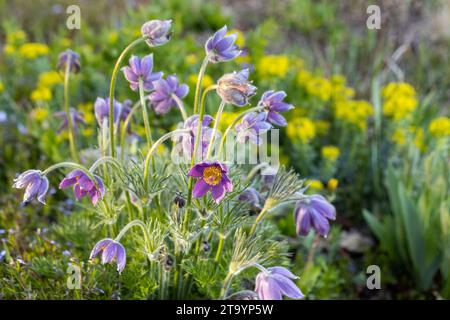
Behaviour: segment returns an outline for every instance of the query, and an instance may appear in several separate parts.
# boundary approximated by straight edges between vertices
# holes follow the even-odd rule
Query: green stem
[[[213,148],[213,143],[214,145],[215,138],[217,131],[221,118],[222,113],[226,104],[224,100],[222,100],[215,118],[213,130],[211,138],[209,144],[206,156],[206,159],[210,159]]]
[[[116,168],[120,169],[121,167],[121,163],[120,165],[119,161],[112,157],[108,156],[105,156],[98,159],[98,160],[93,163],[89,170],[89,171],[93,173],[98,166],[104,163],[109,163],[113,164]]]
[[[219,236],[219,241],[218,248],[216,254],[215,259],[216,265],[219,262],[223,247],[224,243],[224,241],[225,237],[221,234]]]
[[[266,205],[265,205],[255,220],[254,224],[252,226],[250,233],[252,235],[254,235],[256,231],[256,229],[259,223],[262,221],[266,214],[268,210]]]
[[[199,72],[197,79],[195,94],[194,99],[194,106],[193,113],[196,114],[198,109],[198,100],[200,96],[203,77],[206,70],[207,65],[209,61],[209,56],[207,55],[203,61],[200,69]]]
[[[244,180],[244,185],[245,185],[249,184],[252,178],[256,175],[259,170],[267,166],[271,166],[268,163],[264,162],[262,163],[261,163],[252,168],[252,169],[249,173],[245,181]]]
[[[154,143],[148,152],[145,160],[144,169],[144,181],[147,181],[149,173],[149,169],[150,159],[151,159],[153,154],[160,144],[167,140],[168,139],[178,134],[190,132],[188,130],[180,129],[168,133],[164,135]]]
[[[139,77],[139,87],[140,103],[142,107],[143,116],[144,120],[145,132],[146,132],[147,144],[148,148],[150,149],[153,144],[152,138],[151,135],[151,128],[149,123],[149,119],[146,105],[145,100],[143,83],[143,79]]]
[[[255,112],[259,111],[263,109],[263,107],[259,106],[257,106],[249,109],[243,112],[238,116],[235,119],[226,130],[223,136],[222,137],[219,147],[219,150],[217,154],[217,158],[220,159],[221,155],[222,155],[223,149],[226,139],[226,138],[229,133],[234,127],[238,122],[241,119],[247,114],[251,112]]]
[[[128,127],[133,115],[140,106],[140,102],[137,102],[132,108],[130,112],[127,116],[121,128],[120,144],[121,156],[120,154],[121,162],[125,161],[124,160],[125,154],[125,149],[124,151],[125,145],[125,138],[127,130]]]
[[[147,226],[140,220],[137,219],[130,222],[126,225],[125,226],[116,237],[114,240],[118,242],[121,240],[121,239],[129,229],[135,226],[139,226],[143,232],[145,241],[148,249],[149,247],[150,249],[150,235],[148,231]]]
[[[67,118],[68,122],[68,131],[70,148],[71,156],[76,162],[80,162],[76,147],[74,135],[74,126],[73,121],[70,110],[69,93],[69,86],[71,58],[69,54],[69,56],[66,65],[64,80],[64,105]]]
[[[114,127],[114,96],[115,84],[118,72],[121,64],[123,60],[129,51],[138,44],[145,40],[142,38],[138,38],[128,45],[123,51],[120,55],[115,65],[113,70],[110,84],[109,101],[109,120],[110,138],[110,152],[112,157],[115,157],[115,152]]]
[[[182,101],[176,94],[172,94],[171,96],[175,101],[182,115],[184,121],[186,121],[187,117],[187,114]]]

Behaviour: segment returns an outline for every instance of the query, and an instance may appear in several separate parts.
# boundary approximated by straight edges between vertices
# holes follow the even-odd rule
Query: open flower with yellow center
[[[219,203],[225,196],[226,192],[230,192],[233,190],[233,186],[227,174],[229,169],[225,165],[218,162],[203,162],[198,164],[197,164],[189,171],[188,176],[198,178],[193,190],[193,197],[198,198],[204,196],[207,192],[211,190],[212,196],[216,203]]]

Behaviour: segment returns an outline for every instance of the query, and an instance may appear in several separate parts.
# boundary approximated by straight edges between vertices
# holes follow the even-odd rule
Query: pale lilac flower
[[[311,228],[315,229],[317,233],[325,237],[328,235],[330,229],[329,220],[335,220],[336,216],[336,212],[335,207],[328,202],[322,195],[312,195],[303,200],[298,201],[294,210],[294,217],[296,224],[296,230],[298,235],[305,236],[309,233]]]
[[[57,70],[62,71],[60,72],[65,72],[69,58],[70,60],[70,72],[77,73],[80,71],[81,67],[80,59],[80,55],[73,51],[69,49],[67,49],[59,55],[58,59]]]
[[[275,125],[282,126],[286,126],[287,122],[283,116],[279,114],[295,108],[290,104],[283,102],[283,100],[286,96],[286,93],[283,91],[277,91],[271,90],[265,92],[262,96],[258,104],[259,106],[263,106],[266,112],[268,121]]]
[[[125,249],[122,244],[112,239],[106,238],[97,243],[92,250],[90,255],[90,259],[94,258],[100,254],[102,254],[101,264],[111,263],[115,261],[117,264],[117,270],[120,274],[124,270],[126,263],[126,253]]]
[[[100,126],[103,126],[103,120],[105,119],[109,119],[109,98],[105,98],[105,99],[98,97],[95,102],[94,105],[95,115]],[[122,104],[117,101],[114,98],[113,105],[113,111],[114,123],[116,123],[120,121],[122,110]]]
[[[85,125],[86,124],[81,114],[74,109],[75,108],[70,108],[70,114],[73,128],[76,133],[78,130],[78,125],[81,124]],[[64,111],[59,111],[54,113],[54,116],[62,119],[63,120],[61,124],[58,129],[58,133],[62,132],[63,130],[67,130],[68,126],[68,120],[67,113]]]
[[[63,189],[72,186],[74,187],[74,191],[75,197],[79,200],[83,197],[87,195],[89,196],[94,207],[100,199],[104,197],[105,191],[104,184],[100,177],[94,175],[96,182],[98,186],[96,186],[94,181],[85,173],[82,170],[76,169],[67,174],[66,176],[61,182],[58,188]]]
[[[178,80],[176,75],[169,75],[166,80],[162,79],[155,81],[154,84],[155,91],[150,94],[149,99],[151,102],[153,108],[157,114],[164,114],[170,111],[172,107],[177,105],[176,101],[173,99],[172,95],[176,95],[180,99],[184,98],[189,92],[189,87],[185,84],[179,84]]]
[[[141,30],[142,37],[145,38],[146,42],[150,47],[159,46],[163,45],[169,41],[171,36],[172,20],[151,20],[142,25]]]
[[[238,200],[250,204],[253,208],[257,208],[257,209],[261,208],[261,196],[257,190],[251,187],[249,187],[243,191],[242,192],[238,197]]]
[[[150,54],[141,59],[138,57],[133,55],[129,60],[129,66],[123,67],[122,70],[126,79],[130,83],[130,87],[133,91],[137,91],[139,88],[139,80],[143,80],[143,87],[145,91],[151,91],[154,89],[153,82],[160,79],[163,73],[161,72],[152,73],[153,65],[153,54]]]
[[[255,291],[258,295],[261,300],[282,300],[283,295],[293,299],[300,299],[304,297],[304,296],[300,290],[292,280],[298,279],[299,278],[290,272],[290,271],[283,267],[271,267],[257,275],[256,282]]]
[[[210,62],[214,63],[228,61],[233,59],[237,57],[241,54],[241,50],[239,48],[235,43],[237,36],[236,34],[226,36],[227,30],[227,26],[225,26],[220,29],[211,37],[207,41],[205,45],[205,50],[207,55]]]
[[[240,143],[244,143],[249,140],[253,143],[259,145],[263,142],[260,138],[260,134],[263,134],[272,128],[271,124],[265,121],[266,115],[263,113],[252,112],[245,115],[240,123],[236,125],[235,129],[237,133],[237,141]]]
[[[188,173],[188,176],[198,178],[193,190],[193,197],[198,198],[204,196],[207,192],[211,190],[212,196],[216,203],[219,203],[225,196],[226,192],[230,192],[233,190],[233,186],[227,174],[229,169],[225,165],[218,162],[205,162],[194,165]]]
[[[38,170],[27,170],[19,175],[18,177],[13,180],[14,183],[12,187],[19,189],[25,189],[25,191],[23,199],[23,203],[26,203],[30,201],[35,198],[44,205],[45,203],[45,196],[49,188],[49,182],[46,176],[42,175],[42,171]]]
[[[199,115],[194,115],[185,120],[183,128],[189,130],[189,132],[181,134],[179,138],[177,146],[180,150],[180,154],[186,154],[190,157],[192,157],[194,153],[195,142],[197,134],[198,128],[199,119]],[[209,127],[210,123],[213,121],[213,117],[208,115],[204,115],[202,120],[201,137],[200,142],[198,148],[196,157],[200,158],[204,158],[206,154],[213,131],[213,129]]]
[[[249,98],[256,94],[256,87],[252,85],[248,80],[249,74],[249,69],[244,69],[238,72],[229,73],[222,76],[218,81],[217,93],[226,103],[230,103],[240,107],[247,105]]]

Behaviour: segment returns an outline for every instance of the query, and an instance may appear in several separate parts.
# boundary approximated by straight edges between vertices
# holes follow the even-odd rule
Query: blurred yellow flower
[[[382,91],[382,95],[384,100],[383,108],[383,112],[386,116],[391,117],[395,120],[399,120],[403,119],[407,117],[417,108],[418,102],[416,96],[416,91],[410,84],[402,82],[393,82],[385,86]]]
[[[36,101],[48,101],[52,99],[52,93],[50,89],[46,87],[39,87],[31,92],[31,100]]]
[[[84,128],[82,131],[82,135],[86,137],[92,136],[94,134],[94,130],[91,128]]]
[[[335,192],[336,188],[337,189],[339,182],[337,179],[333,178],[331,178],[327,183],[327,189],[331,192]]]
[[[237,112],[230,112],[226,111],[222,113],[221,119],[219,123],[219,130],[220,130],[223,135],[225,131],[238,116],[240,114]]]
[[[0,92],[1,94],[4,90],[4,86],[3,82],[0,81]]]
[[[245,36],[243,32],[237,29],[232,29],[228,31],[227,35],[236,34],[237,38],[236,39],[235,44],[240,47],[244,47],[245,45]]]
[[[38,87],[51,87],[57,84],[59,84],[63,82],[62,78],[58,72],[54,71],[47,71],[49,72],[44,72],[39,75],[38,83]]]
[[[83,118],[86,123],[91,123],[95,122],[95,117],[93,113],[91,112],[83,112]]]
[[[190,54],[186,56],[186,63],[189,65],[194,65],[198,62],[198,58],[197,55],[194,54]]]
[[[118,32],[114,31],[113,31],[109,32],[109,33],[107,37],[107,40],[110,45],[113,45],[117,43],[118,39]]]
[[[322,136],[327,134],[329,130],[330,126],[330,122],[323,120],[315,120],[314,122],[316,129],[317,134]]]
[[[448,117],[440,117],[433,119],[430,123],[428,129],[431,134],[432,135],[437,138],[448,136],[450,136],[450,118]]]
[[[333,87],[330,81],[324,78],[316,77],[315,77],[306,82],[306,90],[310,95],[318,97],[321,101],[326,101],[330,100],[333,91]]]
[[[411,126],[407,128],[397,128],[391,137],[391,140],[400,146],[404,145],[408,142],[412,142],[419,150],[423,152],[426,151],[426,146],[424,142],[424,130],[419,127]]]
[[[32,112],[32,118],[37,121],[40,122],[48,118],[49,112],[47,108],[41,107],[36,107]]]
[[[305,143],[309,141],[315,137],[316,131],[315,126],[313,121],[308,118],[304,117],[298,117],[300,118],[295,118],[289,121],[287,128],[287,133],[288,137],[294,141],[299,141]]]
[[[336,161],[340,154],[340,152],[339,148],[335,146],[330,145],[328,146],[323,146],[321,149],[321,153],[322,157],[332,162]]]
[[[406,141],[406,137],[403,129],[399,128],[396,128],[391,137],[391,140],[398,145],[404,145]]]
[[[49,48],[46,44],[38,43],[25,43],[19,48],[19,52],[22,57],[29,59],[34,59],[38,57],[43,55],[47,55],[49,52]]]
[[[311,179],[313,180],[307,180],[306,185],[310,186],[309,187],[309,189],[316,190],[322,190],[324,188],[323,183],[319,180]]]
[[[373,106],[368,102],[364,100],[350,100],[346,101],[337,101],[334,105],[336,118],[343,121],[353,125],[363,130],[366,128],[366,122],[368,117],[373,114]]]
[[[78,109],[84,113],[92,113],[93,111],[93,103],[91,102],[85,102],[87,103],[82,103],[78,104]]]
[[[214,84],[214,80],[211,77],[211,76],[205,74],[203,77],[202,82],[202,88],[206,88]],[[191,74],[188,78],[188,82],[193,86],[197,85],[196,84],[198,75],[196,74]]]
[[[7,34],[7,38],[6,42],[12,44],[16,44],[21,42],[25,40],[26,38],[26,33],[22,30],[17,30]]]
[[[289,67],[289,60],[288,56],[284,55],[268,55],[263,57],[257,62],[256,69],[258,73],[261,77],[271,77],[271,76],[283,78],[287,74]]]
[[[13,55],[15,53],[16,49],[13,45],[9,44],[5,44],[3,50],[4,54],[7,55]]]
[[[313,77],[312,73],[306,70],[300,70],[297,75],[297,83],[302,86],[305,86]]]

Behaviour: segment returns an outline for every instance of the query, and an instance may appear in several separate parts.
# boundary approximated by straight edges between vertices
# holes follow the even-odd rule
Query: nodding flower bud
[[[203,251],[205,252],[209,252],[210,250],[210,246],[208,242],[206,241],[204,241],[202,242],[203,246]]]
[[[151,20],[142,25],[141,30],[142,37],[145,38],[146,43],[151,47],[163,45],[169,41],[171,36],[172,20]]]
[[[167,255],[164,260],[164,266],[165,270],[169,271],[173,266],[174,264],[174,259],[171,257],[173,256]]]
[[[65,71],[67,67],[67,63],[69,63],[69,71],[74,73],[78,73],[80,71],[81,67],[80,59],[80,55],[73,51],[69,49],[67,49],[67,50],[61,53],[60,54],[58,58],[57,70],[63,72]]]
[[[256,94],[257,88],[248,81],[249,73],[249,69],[244,69],[238,72],[229,73],[222,76],[218,81],[217,93],[226,103],[230,103],[240,107],[247,105],[249,98]]]
[[[177,207],[178,205],[178,208],[183,208],[185,206],[186,202],[186,200],[180,195],[182,194],[178,194],[174,197],[173,202]]]

